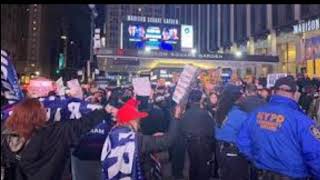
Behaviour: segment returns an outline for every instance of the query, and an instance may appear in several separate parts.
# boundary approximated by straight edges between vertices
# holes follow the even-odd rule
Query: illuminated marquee
[[[320,18],[312,20],[311,20],[295,25],[294,24],[293,31],[294,34],[308,32],[313,31],[320,30]]]
[[[143,58],[169,58],[167,59],[174,58],[194,59],[213,60],[218,60],[239,61],[244,61],[249,62],[247,61],[258,62],[279,62],[279,58],[276,56],[254,55],[243,55],[241,58],[237,57],[233,54],[210,53],[194,53],[188,52],[166,51],[153,51],[147,52],[144,50],[131,50],[128,49],[124,50],[124,54],[122,56],[130,57]],[[115,52],[118,50],[114,49],[102,49],[99,52],[98,56],[114,56],[119,55]]]
[[[178,25],[179,23],[178,19],[161,18],[152,17],[138,16],[128,15],[126,19],[128,21],[140,22],[149,23],[167,24]]]

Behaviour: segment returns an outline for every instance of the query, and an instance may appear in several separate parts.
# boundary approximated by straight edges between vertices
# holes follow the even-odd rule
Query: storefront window
[[[277,46],[277,49],[279,57],[280,62],[281,66],[282,64],[281,71],[289,74],[296,74],[296,47],[295,42],[289,42],[287,43],[278,44]]]
[[[255,49],[255,54],[258,55],[268,55],[268,48],[257,48],[259,49]]]

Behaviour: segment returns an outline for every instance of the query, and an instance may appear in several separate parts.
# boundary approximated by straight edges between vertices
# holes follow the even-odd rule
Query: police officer
[[[242,125],[247,119],[247,113],[241,110],[239,106],[240,100],[242,96],[242,88],[239,86],[227,84],[222,93],[219,99],[216,113],[215,114],[216,125],[215,132],[215,136],[218,145],[216,151],[219,169],[220,169],[220,180],[249,180],[249,165],[247,160],[239,154],[238,150],[235,143],[237,139],[238,133]]]
[[[260,171],[262,180],[277,179],[307,179],[308,176],[312,176],[316,179],[320,179],[320,132],[319,128],[314,121],[304,114],[300,109],[294,97],[297,90],[297,84],[292,78],[284,77],[277,80],[274,87],[275,91],[269,102],[265,105],[256,109],[254,112],[250,113],[247,123],[241,128],[237,142],[240,152],[244,154],[247,158],[251,160],[255,166]]]

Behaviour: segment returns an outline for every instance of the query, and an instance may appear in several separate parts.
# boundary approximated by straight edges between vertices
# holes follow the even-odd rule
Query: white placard
[[[62,77],[61,77],[56,81],[56,85],[57,89],[56,91],[59,96],[61,96],[65,95],[65,91],[66,87],[64,86]]]
[[[183,99],[185,98],[190,91],[190,86],[194,80],[197,72],[198,68],[195,67],[190,65],[185,65],[183,72],[181,74],[172,99],[178,104],[180,104]]]
[[[79,79],[74,79],[69,81],[68,80],[67,85],[70,89],[70,94],[74,97],[81,99],[83,99],[83,94],[82,89],[78,80]]]
[[[151,94],[151,84],[148,77],[140,77],[138,78],[134,78],[133,77],[132,82],[134,89],[135,94],[139,96],[150,96]]]
[[[275,73],[271,74],[268,74],[267,79],[267,88],[270,88],[274,86],[276,81],[280,78],[282,77],[286,77],[288,75],[285,73]]]

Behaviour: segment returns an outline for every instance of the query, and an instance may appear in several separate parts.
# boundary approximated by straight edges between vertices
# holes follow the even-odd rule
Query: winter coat
[[[301,111],[297,103],[292,99],[281,96],[273,95],[267,104],[258,108],[250,114],[246,122],[242,127],[238,136],[237,145],[241,153],[242,153],[253,163],[256,168],[273,172],[294,178],[304,178],[310,175],[315,176],[318,180],[320,176],[320,131],[313,120],[312,120]]]
[[[200,108],[200,105],[193,104],[190,107],[185,113],[181,122],[181,129],[183,136],[187,137],[188,136],[205,137],[209,137],[210,139],[212,135],[214,130],[214,121],[206,109],[204,109]]]
[[[304,111],[307,112],[309,111],[309,108],[314,98],[312,94],[304,94],[300,97],[299,102],[299,103]]]
[[[165,119],[165,115],[161,108],[155,105],[150,105],[150,106],[147,111],[149,115],[148,117],[142,119],[141,122],[140,127],[141,125],[141,132],[146,135],[152,135],[157,132],[165,132],[167,128],[167,119]]]
[[[161,136],[158,136],[144,135],[141,133],[137,133],[138,139],[138,145],[140,150],[140,154],[143,160],[148,160],[150,155],[150,153],[155,153],[167,151],[170,146],[172,146],[172,145],[178,134],[178,121],[174,119],[170,122],[170,124],[168,132]],[[145,166],[144,169],[149,169],[152,167]]]
[[[320,123],[320,98],[315,98],[317,99],[314,99],[310,106],[308,114],[310,117],[316,120],[319,125]]]
[[[11,151],[12,147],[5,141],[1,147],[2,155],[8,164],[13,165],[17,165],[25,176],[25,178],[18,175],[22,173],[14,173],[14,177],[11,179],[18,180],[58,180],[62,179],[63,173],[70,155],[70,146],[79,141],[81,135],[87,132],[99,123],[105,118],[106,114],[103,110],[95,110],[95,111],[85,116],[78,120],[69,120],[51,123],[35,132],[31,137],[29,141],[21,151],[21,158],[17,163],[16,158],[16,154]],[[18,171],[18,167],[14,169]]]

